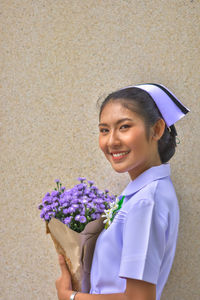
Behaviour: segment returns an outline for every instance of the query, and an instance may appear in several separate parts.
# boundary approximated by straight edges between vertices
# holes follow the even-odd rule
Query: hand
[[[71,277],[66,264],[65,261],[64,257],[61,255],[59,255],[59,262],[61,270],[61,275],[56,281],[56,286],[58,298],[60,300],[65,300],[69,299],[69,295],[71,294],[72,290]]]

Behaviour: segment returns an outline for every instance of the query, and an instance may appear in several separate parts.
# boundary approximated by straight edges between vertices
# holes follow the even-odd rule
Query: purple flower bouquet
[[[52,193],[47,193],[38,207],[41,211],[40,217],[46,221],[47,233],[50,233],[55,245],[57,252],[64,256],[72,278],[72,288],[75,290],[85,292],[89,292],[90,288],[90,272],[94,249],[97,238],[104,226],[101,216],[104,211],[110,208],[110,204],[115,201],[115,196],[110,196],[108,190],[102,191],[95,187],[93,181],[88,181],[84,178],[78,178],[79,183],[72,188],[67,190],[62,185],[59,180],[55,180],[57,187]]]

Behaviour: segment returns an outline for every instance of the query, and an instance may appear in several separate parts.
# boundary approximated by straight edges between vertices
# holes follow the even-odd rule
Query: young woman
[[[62,274],[56,283],[59,300],[159,300],[164,286],[166,282],[174,259],[179,221],[179,211],[177,198],[170,177],[170,167],[167,163],[174,154],[176,145],[176,132],[174,123],[184,116],[189,110],[181,104],[179,100],[164,86],[156,84],[145,84],[123,88],[110,94],[101,105],[99,119],[99,145],[115,171],[120,173],[129,172],[131,181],[122,193],[120,198],[123,203],[121,208],[117,213],[109,227],[103,230],[96,243],[91,272],[91,287],[90,294],[78,293],[71,290],[71,280],[62,255],[59,259]]]

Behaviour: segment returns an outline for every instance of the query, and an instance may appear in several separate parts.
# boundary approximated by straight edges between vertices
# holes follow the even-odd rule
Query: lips
[[[113,160],[116,160],[114,161],[119,160],[120,160],[126,156],[129,152],[130,151],[125,151],[123,152],[119,152],[111,153]]]

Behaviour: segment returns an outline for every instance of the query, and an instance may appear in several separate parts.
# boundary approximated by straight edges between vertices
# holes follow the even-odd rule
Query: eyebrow
[[[125,121],[134,121],[132,119],[128,118],[124,118],[119,120],[116,122],[116,126],[117,125]],[[99,123],[98,127],[99,126],[108,126],[108,124],[104,123]]]

